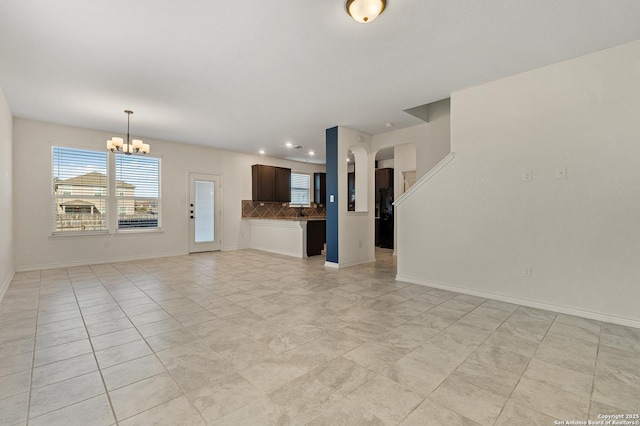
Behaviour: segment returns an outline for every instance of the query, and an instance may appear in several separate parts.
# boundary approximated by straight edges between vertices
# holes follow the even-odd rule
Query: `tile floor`
[[[338,270],[324,268],[321,257],[302,260],[249,250],[19,273],[15,277],[0,305],[0,425],[152,425],[304,425],[553,425],[555,420],[596,420],[599,414],[640,413],[640,330],[394,281],[395,263],[389,251],[379,251],[377,263]]]

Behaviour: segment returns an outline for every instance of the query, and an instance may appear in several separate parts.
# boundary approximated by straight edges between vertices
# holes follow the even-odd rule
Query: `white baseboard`
[[[11,271],[11,272],[4,281],[0,285],[0,301],[1,303],[3,297],[11,282],[15,274],[14,270]]]
[[[296,253],[288,251],[270,248],[258,247],[251,247],[251,249],[270,253],[287,256],[300,259],[304,258],[297,253]]]
[[[330,267],[342,268],[354,266],[362,264],[374,262],[376,261],[375,257],[373,258],[367,259],[350,262],[340,262],[336,264],[332,262],[328,262],[338,266],[332,266]],[[326,264],[325,262],[325,266],[329,266]]]
[[[240,245],[238,246],[223,246],[221,249],[221,251],[232,251],[241,250],[250,249],[250,246],[248,245]]]
[[[70,262],[65,262],[46,264],[19,266],[15,268],[17,272],[24,272],[38,270],[62,268],[100,264],[126,262],[159,258],[183,256],[188,255],[188,252],[181,251],[181,252],[158,254],[138,256],[133,256],[110,258],[106,258],[81,260]]]
[[[334,262],[326,261],[325,260],[324,266],[327,267],[337,269],[339,268],[339,264]]]
[[[632,327],[640,329],[640,320],[620,317],[613,315],[589,311],[563,306],[550,304],[533,300],[523,299],[507,296],[481,291],[474,290],[442,283],[433,282],[411,277],[396,275],[396,280],[435,288],[479,297],[545,310],[570,315],[606,322]]]

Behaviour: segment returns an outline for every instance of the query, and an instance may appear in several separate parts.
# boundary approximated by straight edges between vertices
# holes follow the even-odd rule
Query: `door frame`
[[[186,216],[187,226],[187,250],[189,254],[194,253],[210,251],[221,251],[223,242],[222,236],[223,222],[223,192],[222,175],[218,174],[187,171],[187,178]],[[192,250],[193,246],[198,243],[194,243],[194,219],[191,219],[192,190],[191,186],[192,182],[192,178],[197,181],[199,176],[201,180],[211,180],[218,183],[217,203],[215,203],[214,207],[216,218],[214,234],[217,242],[217,247],[211,248],[207,248],[203,250]]]

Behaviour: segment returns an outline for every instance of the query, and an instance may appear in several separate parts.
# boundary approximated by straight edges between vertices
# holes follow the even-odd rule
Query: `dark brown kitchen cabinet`
[[[291,170],[286,168],[263,165],[252,165],[252,201],[265,201],[290,202],[291,198]]]
[[[307,256],[321,255],[323,249],[326,241],[326,220],[308,220],[307,223]]]
[[[314,203],[323,205],[326,204],[326,173],[314,173]]]
[[[278,167],[275,167],[275,197],[274,201],[283,202],[291,202],[291,169]]]

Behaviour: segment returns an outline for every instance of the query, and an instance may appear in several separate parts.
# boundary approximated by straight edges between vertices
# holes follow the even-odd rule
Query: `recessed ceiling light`
[[[286,145],[287,147],[291,147],[294,145],[290,142],[287,142]]]
[[[261,154],[265,154],[265,150],[260,150],[259,153]]]
[[[348,162],[350,162],[350,159],[348,158],[345,160]]]
[[[309,151],[309,155],[313,156],[314,154],[315,156],[315,152],[313,151]]]

